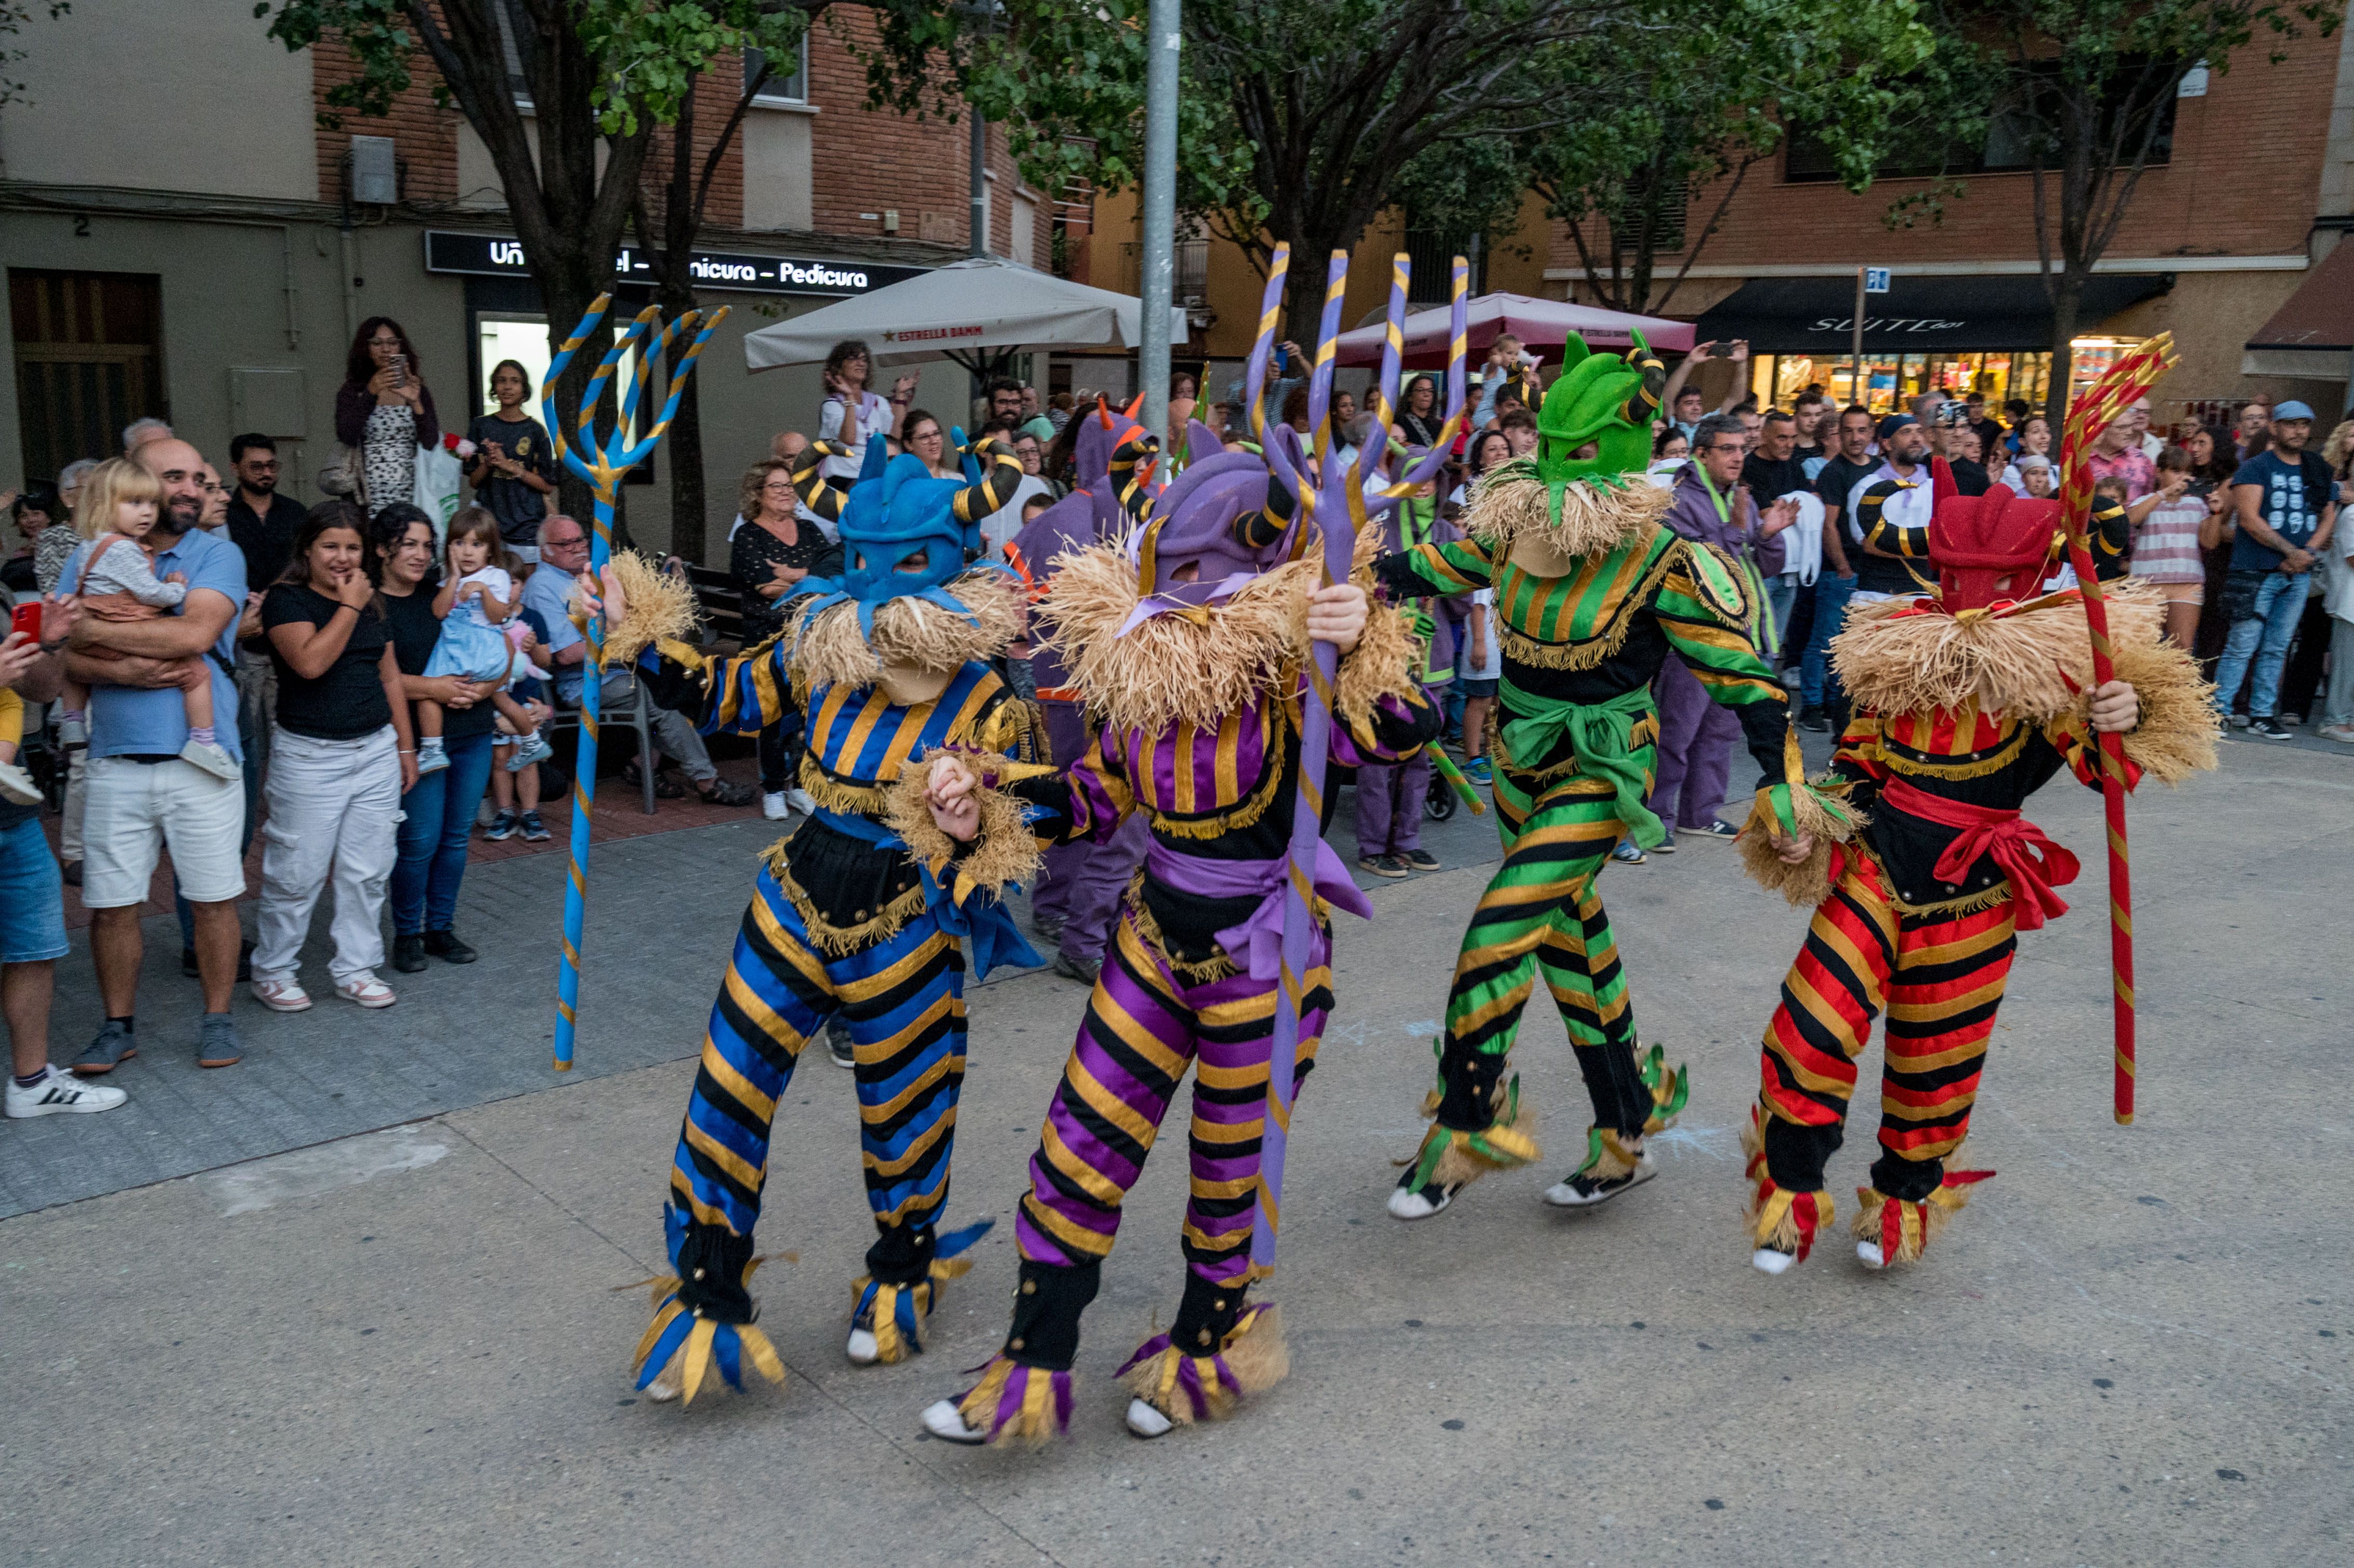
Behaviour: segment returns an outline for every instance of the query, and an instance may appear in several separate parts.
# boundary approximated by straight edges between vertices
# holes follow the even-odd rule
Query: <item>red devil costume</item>
[[[2067,908],[2056,890],[2075,880],[2079,862],[2020,814],[2026,799],[2063,767],[2097,788],[2101,768],[2089,718],[2091,653],[2084,608],[2076,589],[2033,598],[2057,551],[2061,506],[1994,487],[1981,497],[1959,497],[1940,459],[1932,521],[1903,554],[1926,556],[1937,573],[1936,595],[1851,607],[1830,657],[1855,705],[1824,783],[1842,795],[1852,817],[1797,865],[1776,856],[1761,814],[1744,839],[1751,874],[1816,913],[1763,1041],[1761,1097],[1746,1135],[1755,1266],[1776,1275],[1805,1256],[1835,1212],[1824,1184],[1874,1015],[1886,1012],[1879,1150],[1855,1224],[1858,1256],[1873,1268],[1914,1260],[1988,1171],[1955,1170],[2020,929],[2035,929]],[[2129,786],[2148,772],[2169,783],[2214,763],[2212,719],[2190,658],[2158,640],[2163,603],[2147,586],[2125,578],[2106,592],[2116,677],[2138,696],[2139,722],[2123,739]]]

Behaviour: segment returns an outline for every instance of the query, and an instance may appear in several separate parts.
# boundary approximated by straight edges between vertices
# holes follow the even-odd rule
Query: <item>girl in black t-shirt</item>
[[[376,565],[357,508],[333,500],[313,509],[297,535],[287,572],[263,599],[261,620],[279,676],[278,729],[266,786],[268,813],[252,987],[257,1000],[277,1012],[302,1011],[313,1004],[296,979],[300,951],[313,909],[332,871],[335,885],[333,970],[336,994],[366,1008],[387,1007],[397,999],[373,971],[385,959],[379,925],[387,879],[393,868],[400,795],[415,782],[415,744],[385,609],[375,587]]]

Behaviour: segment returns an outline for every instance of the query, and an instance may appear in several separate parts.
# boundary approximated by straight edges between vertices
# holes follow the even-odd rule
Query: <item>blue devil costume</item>
[[[934,749],[957,748],[993,779],[1035,768],[1031,714],[988,665],[1023,624],[1021,586],[1002,567],[970,566],[979,519],[1004,505],[1023,472],[1008,448],[984,441],[974,482],[937,479],[912,455],[884,461],[876,440],[858,482],[839,490],[817,472],[832,443],[813,444],[793,478],[806,505],[838,523],[846,564],[839,580],[804,579],[783,632],[737,655],[715,659],[664,639],[641,660],[671,705],[698,714],[705,730],[746,734],[805,715],[809,738],[800,778],[820,810],[768,854],[710,1018],[700,1065],[674,1157],[665,1216],[673,1276],[654,1282],[655,1318],[638,1351],[637,1386],[692,1399],[712,1369],[737,1387],[744,1361],[779,1380],[782,1365],[758,1329],[748,1285],[773,1119],[804,1048],[840,1012],[854,1042],[865,1186],[878,1233],[855,1290],[851,1359],[890,1363],[916,1351],[941,1282],[970,1266],[958,1256],[988,1225],[940,1234],[965,1054],[964,938],[983,976],[997,963],[1038,964],[998,899],[1035,865],[1036,846],[1011,797],[984,790],[981,832],[960,845],[891,797],[890,785]]]

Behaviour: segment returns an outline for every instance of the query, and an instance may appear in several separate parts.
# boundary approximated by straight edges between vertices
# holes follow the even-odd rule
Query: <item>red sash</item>
[[[1977,806],[1934,795],[1893,775],[1882,787],[1880,799],[1911,817],[1961,831],[1935,864],[1934,874],[1944,883],[1960,885],[1978,858],[1990,856],[2009,880],[2013,892],[2014,917],[2018,930],[2035,929],[2067,911],[2067,906],[2052,890],[2073,882],[2082,869],[2078,859],[2016,810]]]

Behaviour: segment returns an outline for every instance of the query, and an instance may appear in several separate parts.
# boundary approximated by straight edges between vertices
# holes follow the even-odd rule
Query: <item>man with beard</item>
[[[233,1065],[243,1054],[230,1010],[240,945],[235,902],[245,888],[239,842],[246,813],[240,781],[217,778],[177,756],[189,738],[186,710],[169,663],[194,656],[208,659],[218,742],[239,760],[238,690],[228,673],[249,577],[237,545],[198,526],[206,503],[202,458],[189,443],[166,436],[146,441],[133,455],[164,486],[161,512],[146,539],[157,575],[183,574],[188,591],[176,613],[139,620],[111,620],[103,599],[85,600],[69,646],[67,673],[91,687],[82,898],[92,912],[91,948],[107,1021],[72,1066],[80,1075],[104,1074],[137,1051],[134,1012],[143,949],[139,916],[162,848],[168,844],[179,885],[192,906],[194,954],[205,995],[197,1063],[207,1067]],[[85,549],[69,563],[58,583],[61,595],[74,592],[89,556]]]

